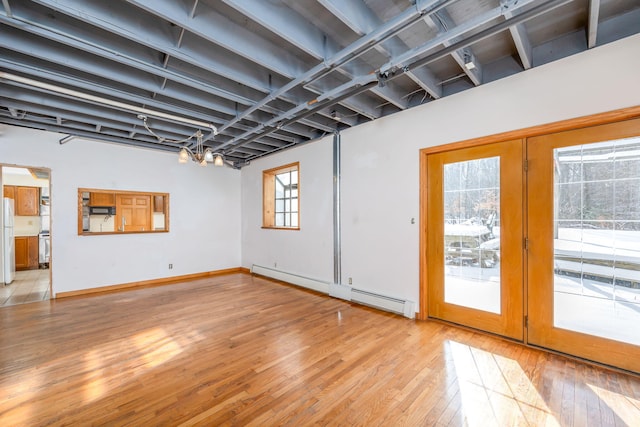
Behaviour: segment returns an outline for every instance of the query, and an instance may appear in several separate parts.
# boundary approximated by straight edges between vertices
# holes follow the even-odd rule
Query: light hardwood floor
[[[50,274],[48,269],[39,269],[35,270],[18,271],[13,282],[5,286],[0,285],[0,307],[27,303],[48,300],[50,297]]]
[[[445,425],[510,426],[514,425],[637,426],[640,421],[640,379],[529,348],[494,337],[430,321],[414,321],[245,274],[234,274],[178,284],[0,308],[0,420],[2,425],[256,425],[356,425],[360,426]]]

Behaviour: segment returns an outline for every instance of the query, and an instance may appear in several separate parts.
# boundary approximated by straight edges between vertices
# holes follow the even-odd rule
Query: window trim
[[[299,162],[295,162],[263,171],[263,204],[262,227],[264,229],[293,230],[300,230],[300,169]],[[275,226],[275,175],[293,171],[297,171],[298,181],[297,212],[298,214],[298,225],[295,227],[281,226]]]

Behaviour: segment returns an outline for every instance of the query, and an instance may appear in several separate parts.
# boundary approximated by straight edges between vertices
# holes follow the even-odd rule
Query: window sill
[[[286,227],[268,226],[263,226],[260,228],[265,229],[284,230],[292,230],[299,231],[300,229],[300,227]]]

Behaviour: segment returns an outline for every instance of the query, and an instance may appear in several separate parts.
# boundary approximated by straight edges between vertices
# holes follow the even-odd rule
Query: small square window
[[[272,169],[263,171],[263,228],[299,229],[299,163],[294,163]]]

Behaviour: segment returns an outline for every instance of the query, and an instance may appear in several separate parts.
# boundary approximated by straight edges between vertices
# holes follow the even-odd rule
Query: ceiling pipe
[[[79,130],[74,130],[72,134],[69,134],[69,128],[66,127],[48,124],[36,121],[30,121],[26,123],[31,127],[38,129],[61,133],[65,133],[76,138],[85,138],[115,143],[124,145],[157,150],[161,150],[169,152],[178,152],[179,147],[172,147],[156,144],[152,142],[141,142],[137,140],[132,140],[127,138],[110,135],[98,134],[89,131]],[[26,122],[13,119],[5,119],[2,123],[23,127]]]
[[[333,70],[370,49],[382,41],[421,19],[424,15],[433,13],[458,0],[417,0],[415,5],[393,18],[377,29],[362,37],[338,52],[328,59],[320,63],[300,76],[273,92],[220,127],[219,132],[223,131],[287,92],[299,85],[307,84],[317,79],[328,71]]]
[[[362,76],[326,92],[317,98],[313,100],[300,104],[262,124],[220,145],[217,149],[222,149],[239,141],[261,130],[271,126],[278,127],[286,126],[294,122],[287,119],[291,117],[296,117],[296,121],[304,117],[308,117],[308,115],[298,116],[296,115],[302,111],[308,109],[313,106],[314,112],[321,109],[315,108],[317,103],[322,102],[347,90],[374,82],[377,82],[377,77],[373,74]]]
[[[217,134],[218,130],[213,124],[178,116],[133,105],[81,92],[55,85],[0,71],[0,79],[4,79],[10,81],[65,95],[90,102],[108,106],[150,116],[176,122],[193,125],[202,128],[207,128],[212,130],[213,134]]]
[[[318,104],[313,108],[305,112],[301,115],[287,119],[288,120],[282,124],[287,125],[310,115],[321,109],[326,108],[339,103],[348,98],[357,95],[370,89],[378,84],[377,79],[362,86],[354,88],[353,89],[334,99],[326,99],[325,101]],[[276,128],[270,128],[266,129],[260,134],[256,135],[249,139],[237,145],[228,151],[230,153],[234,152],[234,150],[261,137],[269,134],[277,130],[277,126]],[[248,159],[253,159],[262,156],[256,156],[255,157],[251,157]],[[296,144],[291,144],[292,146]]]
[[[62,138],[58,141],[60,145],[63,145],[72,140],[76,138],[76,136],[72,135],[67,135],[67,136]]]

